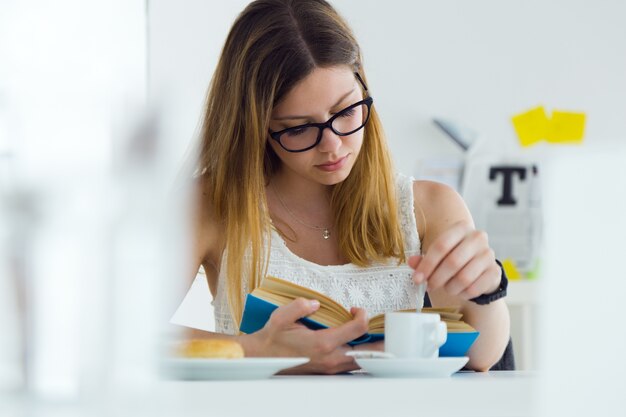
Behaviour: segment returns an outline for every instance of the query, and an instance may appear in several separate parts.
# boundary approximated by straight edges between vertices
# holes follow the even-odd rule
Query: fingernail
[[[420,272],[416,272],[413,277],[414,277],[414,282],[415,282],[419,284],[424,280],[424,274]]]
[[[319,308],[320,306],[320,302],[317,300],[310,300],[310,307],[315,310]]]

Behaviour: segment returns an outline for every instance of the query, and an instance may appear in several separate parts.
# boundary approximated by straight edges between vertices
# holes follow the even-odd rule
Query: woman
[[[198,206],[195,228],[194,273],[203,264],[214,300],[217,333],[194,331],[194,337],[233,337],[241,343],[247,356],[310,356],[311,362],[293,370],[297,372],[335,373],[358,369],[353,359],[345,355],[350,341],[366,332],[368,314],[415,307],[416,284],[425,283],[433,306],[460,305],[466,321],[482,334],[469,351],[469,368],[487,371],[500,357],[509,339],[509,312],[501,299],[482,305],[474,302],[498,297],[502,274],[484,233],[475,230],[468,210],[457,193],[443,185],[394,175],[380,120],[369,92],[358,44],[344,20],[324,0],[261,0],[251,3],[236,20],[227,39],[209,91],[202,133],[199,163],[203,173],[197,180]],[[318,301],[300,299],[276,310],[264,329],[249,335],[237,334],[245,296],[268,274],[316,289],[352,308],[353,320],[339,327],[318,331],[306,329],[296,321],[319,308]],[[359,345],[355,349],[383,349],[380,344]]]

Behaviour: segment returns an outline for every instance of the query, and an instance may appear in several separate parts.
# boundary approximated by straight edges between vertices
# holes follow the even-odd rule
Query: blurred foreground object
[[[27,220],[29,214],[20,205],[20,199],[9,185],[8,180],[0,184],[0,333],[2,340],[0,344],[0,392],[15,392],[23,387],[25,375],[24,348],[24,333],[23,296],[24,292],[23,283],[20,274],[22,272],[23,260],[19,258],[19,247],[22,242],[18,234]],[[0,159],[1,168],[8,168],[1,162],[7,162]],[[3,173],[8,176],[10,170],[4,169]]]
[[[544,170],[545,202],[545,265],[543,273],[541,296],[542,316],[540,322],[541,383],[538,387],[542,416],[626,416],[626,404],[624,400],[624,375],[626,371],[626,333],[622,322],[623,300],[626,293],[626,278],[621,267],[626,249],[626,148],[616,149],[585,149],[577,154],[555,158]]]
[[[171,156],[172,147],[178,144],[161,133],[158,115],[152,113],[143,119],[138,127],[129,134],[117,136],[126,139],[118,143],[114,156],[114,188],[117,202],[112,221],[112,251],[113,303],[111,311],[113,327],[111,337],[113,357],[112,379],[117,387],[126,386],[130,389],[144,390],[159,377],[158,363],[162,345],[177,336],[166,332],[177,328],[169,327],[169,320],[184,293],[182,274],[187,270],[190,240],[187,225],[190,198],[191,172],[183,172],[181,182],[176,182],[176,174],[180,174],[180,168]]]
[[[175,175],[181,170],[170,156],[172,143],[159,133],[159,119],[155,112],[142,116],[140,111],[114,123],[115,150],[110,173],[97,164],[90,170],[83,165],[73,166],[69,162],[61,174],[51,172],[44,178],[14,178],[9,190],[2,189],[0,212],[0,277],[2,347],[0,351],[1,388],[6,390],[23,387],[28,395],[41,400],[97,404],[110,396],[122,392],[146,393],[159,377],[159,357],[162,345],[175,336],[168,322],[183,292],[181,275],[187,266],[189,238],[188,231],[189,181],[176,182]]]

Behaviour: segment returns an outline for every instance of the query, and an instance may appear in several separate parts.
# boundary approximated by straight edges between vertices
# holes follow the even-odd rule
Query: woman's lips
[[[340,169],[345,165],[346,161],[347,161],[348,155],[347,155],[337,161],[325,163],[324,164],[316,165],[316,167],[324,171],[331,172],[336,171]]]

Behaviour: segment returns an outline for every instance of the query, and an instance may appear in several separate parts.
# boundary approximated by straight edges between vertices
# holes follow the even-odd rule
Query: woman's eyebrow
[[[294,115],[292,116],[287,116],[275,118],[271,119],[277,121],[290,120],[297,120],[308,119],[311,117],[309,116]],[[340,104],[350,95],[355,91],[355,88],[354,88],[348,92],[341,97],[340,98],[332,107],[336,107]]]

